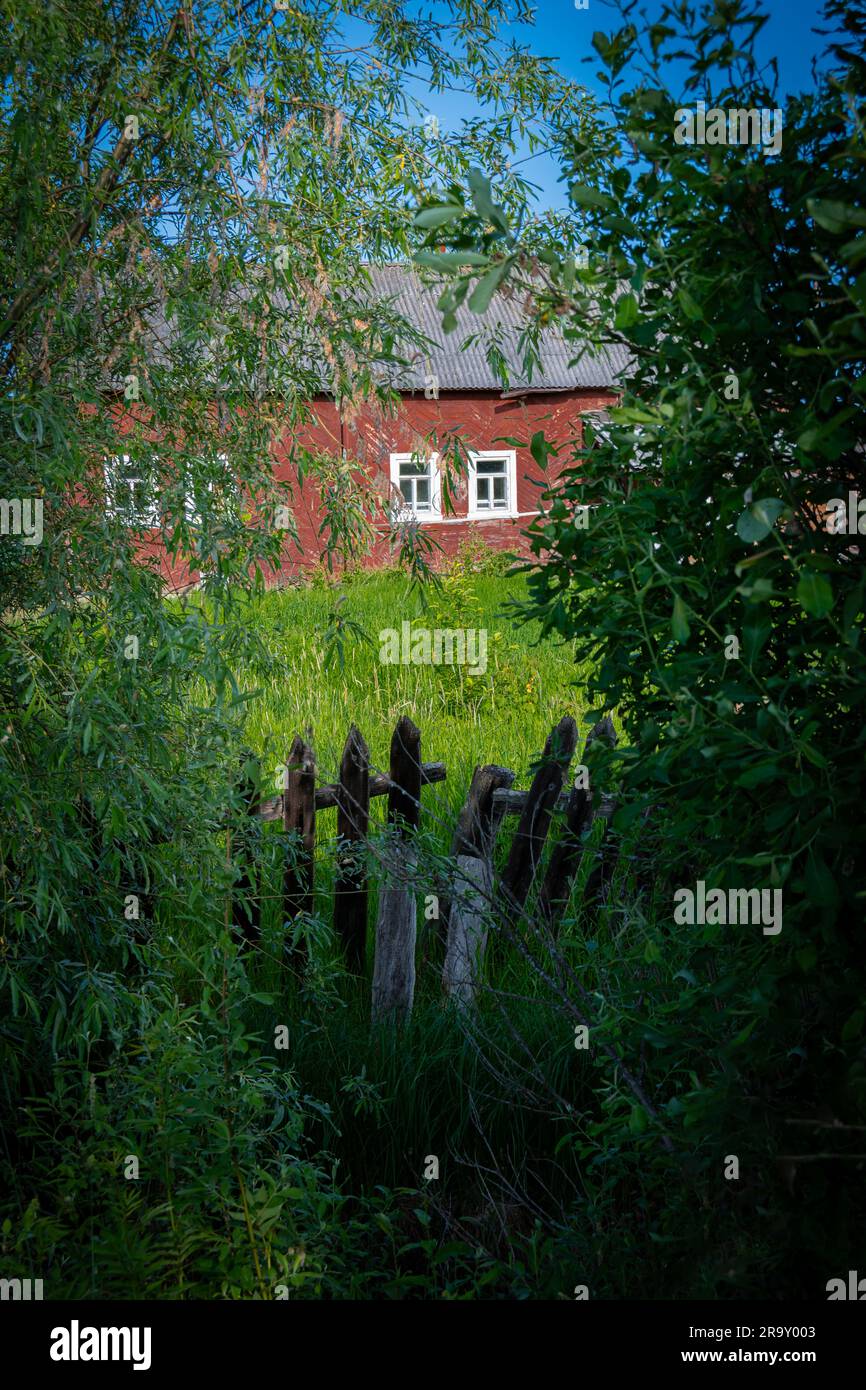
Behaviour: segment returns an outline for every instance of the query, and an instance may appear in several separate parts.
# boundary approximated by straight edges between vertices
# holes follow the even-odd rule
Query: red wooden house
[[[442,332],[437,289],[425,283],[406,265],[369,267],[373,297],[389,305],[429,341],[429,348],[406,350],[409,365],[390,381],[399,392],[400,406],[392,417],[372,405],[347,414],[331,394],[311,400],[311,422],[293,443],[356,461],[405,514],[411,512],[445,555],[452,555],[467,536],[475,534],[491,547],[519,552],[527,545],[521,534],[538,509],[542,489],[571,459],[571,444],[580,442],[583,416],[601,414],[618,399],[617,379],[625,364],[625,354],[618,349],[570,365],[575,354],[557,322],[543,329],[539,346],[541,363],[528,382],[523,374],[520,341],[525,322],[519,298],[496,294],[487,313],[480,318],[463,305],[457,312],[457,329],[446,337]],[[298,540],[286,538],[281,565],[282,576],[291,576],[317,562],[320,550],[321,506],[314,486],[306,484],[294,493]],[[462,439],[469,465],[448,505],[444,502],[438,441],[456,435]],[[529,440],[540,430],[561,449],[544,474],[530,453]],[[286,480],[293,474],[292,444],[280,442],[273,447],[275,475]],[[382,525],[366,559],[370,566],[385,563],[389,556],[388,526]],[[487,358],[491,342],[508,365],[509,385],[506,390]],[[195,576],[167,569],[167,581],[176,588]]]

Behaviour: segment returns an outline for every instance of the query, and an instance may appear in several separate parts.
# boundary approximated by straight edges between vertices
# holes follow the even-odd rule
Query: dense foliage
[[[249,691],[242,694],[233,675],[262,645],[244,621],[243,594],[261,583],[292,535],[296,499],[271,473],[271,441],[289,439],[318,389],[339,399],[346,414],[363,398],[393,405],[386,369],[417,339],[389,307],[371,308],[361,261],[405,254],[412,235],[410,208],[432,179],[460,177],[477,161],[506,179],[514,212],[528,195],[519,171],[508,174],[508,155],[562,138],[574,122],[592,121],[586,95],[498,34],[501,22],[525,8],[457,0],[434,18],[391,0],[293,4],[85,0],[72,6],[17,0],[5,6],[0,61],[0,830],[2,830],[2,933],[0,933],[0,1124],[4,1271],[44,1277],[47,1293],[260,1293],[283,1272],[300,1225],[352,1243],[352,1223],[337,1223],[334,1175],[317,1155],[299,1155],[306,1102],[277,1067],[269,1045],[252,1059],[246,1011],[256,1007],[247,965],[239,957],[227,914],[228,891],[238,875],[226,852],[226,814]],[[335,450],[294,460],[323,496],[322,558],[342,562],[363,552],[384,502],[365,473]],[[182,570],[203,575],[209,603],[165,603],[159,565],[139,564],[153,530]],[[435,113],[435,93],[467,85],[483,114],[441,131],[425,118]],[[424,568],[409,539],[396,538],[415,573]],[[39,542],[19,522],[42,508]],[[138,1187],[125,1176],[125,1159],[137,1157],[142,1168]],[[432,113],[409,93],[427,91]]]
[[[594,38],[609,79],[608,124],[545,63],[499,45],[495,30],[507,7],[454,0],[443,23],[394,4],[183,4],[55,6],[16,0],[0,57],[0,262],[5,297],[0,315],[0,495],[44,504],[42,542],[0,537],[2,928],[0,947],[2,1274],[45,1279],[47,1297],[558,1296],[821,1297],[829,1277],[857,1266],[866,1093],[862,959],[863,533],[826,524],[862,485],[864,25],[857,6],[828,0],[835,38],[817,91],[781,103],[750,55],[760,17],[739,0],[663,5],[656,23]],[[484,990],[475,1014],[459,1019],[438,1000],[442,941],[424,935],[412,1027],[370,1031],[368,1001],[332,952],[325,904],[310,922],[312,966],[301,980],[283,957],[284,925],[271,910],[256,952],[240,952],[230,907],[243,883],[238,757],[268,722],[247,718],[259,682],[273,681],[281,651],[249,598],[291,534],[294,497],[271,478],[269,440],[296,430],[321,379],[349,412],[364,398],[392,404],[384,375],[401,325],[362,294],[359,258],[403,255],[424,240],[419,262],[444,276],[443,321],[464,298],[480,312],[498,290],[525,295],[538,327],[557,315],[578,353],[610,341],[630,349],[622,403],[570,460],[539,433],[532,454],[567,465],[531,529],[536,558],[520,610],[592,672],[589,705],[612,711],[623,737],[590,757],[593,785],[619,784],[615,864],[600,907],[580,894],[601,848],[596,834],[558,937],[534,913],[491,934]],[[381,503],[340,452],[295,460],[324,492],[323,559],[342,563],[360,553]],[[676,143],[680,107],[783,110],[782,146]],[[782,891],[783,927],[677,920],[674,893],[703,881],[709,888]],[[523,136],[561,151],[573,213],[547,222],[521,219],[527,189],[505,164]],[[463,81],[492,103],[491,118],[440,136],[403,95],[409,59],[432,90]],[[205,598],[165,601],[159,569],[136,563],[149,515],[173,556],[204,575]],[[456,565],[434,597],[431,621],[454,624],[480,602],[471,570]],[[434,694],[449,720],[465,705],[479,719],[503,694],[440,672]],[[364,625],[363,603],[336,608],[308,681],[332,652],[352,677],[346,615]],[[422,826],[419,889],[447,871],[450,825]],[[442,1185],[420,1182],[424,1154],[442,1155]],[[514,676],[512,719],[532,711]],[[414,575],[426,560],[395,536]]]
[[[862,1131],[866,1115],[866,1013],[863,1008],[864,569],[863,564],[863,372],[866,331],[863,7],[834,0],[826,7],[829,50],[816,91],[782,101],[753,56],[761,14],[738,0],[662,5],[655,23],[593,36],[609,92],[609,141],[623,157],[605,174],[596,147],[577,141],[565,175],[590,254],[584,269],[553,244],[539,255],[456,190],[438,199],[449,235],[444,271],[481,249],[488,268],[455,272],[442,308],[493,279],[533,297],[538,322],[560,315],[579,353],[603,342],[625,344],[630,355],[621,405],[587,434],[531,529],[536,562],[525,612],[570,641],[595,670],[590,689],[599,709],[615,711],[629,738],[611,757],[622,786],[616,825],[637,835],[658,876],[655,910],[646,931],[646,901],[621,904],[620,960],[590,965],[589,979],[601,985],[596,1039],[611,1038],[641,1076],[648,1106],[621,1080],[607,1092],[608,1122],[590,1141],[623,1145],[626,1119],[638,1141],[607,1164],[611,1191],[631,1169],[653,1234],[700,1268],[717,1257],[719,1276],[739,1290],[822,1293],[826,1277],[856,1261],[855,1212],[862,1221]],[[757,921],[677,920],[674,893],[700,881],[710,888],[781,890],[782,930],[766,933]],[[709,140],[711,110],[764,111],[782,130],[780,147]],[[698,101],[706,105],[706,143],[694,139]],[[692,139],[679,142],[684,108],[692,112]],[[728,1154],[740,1157],[740,1179],[724,1174]],[[538,439],[539,456],[557,444]]]

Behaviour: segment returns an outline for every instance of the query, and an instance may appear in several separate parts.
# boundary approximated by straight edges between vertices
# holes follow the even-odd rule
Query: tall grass
[[[408,715],[421,730],[423,760],[446,762],[447,781],[423,792],[431,817],[460,809],[475,763],[495,762],[514,768],[521,786],[552,725],[567,711],[580,719],[587,710],[582,688],[585,672],[575,665],[571,644],[539,643],[536,626],[516,628],[505,612],[509,600],[523,596],[524,584],[521,576],[478,575],[455,569],[425,610],[405,579],[391,572],[362,573],[339,586],[273,590],[251,601],[248,616],[273,654],[271,668],[240,668],[243,688],[259,691],[246,720],[246,740],[262,757],[270,773],[286,755],[294,733],[311,729],[321,781],[335,778],[348,728],[355,722],[368,742],[373,767],[387,771],[390,737],[400,715]],[[407,620],[430,626],[484,628],[488,635],[488,667],[485,676],[470,677],[463,668],[428,665],[390,665],[380,662],[380,631],[399,628]],[[348,632],[340,664],[336,643],[328,639],[336,618],[346,626],[357,622],[369,640]]]
[[[574,1116],[590,1101],[589,1076],[570,1033],[528,969],[502,943],[490,941],[489,957],[497,986],[515,997],[506,1012],[493,996],[481,998],[478,1033],[444,1004],[440,993],[443,945],[439,923],[419,913],[416,1004],[410,1026],[400,1030],[370,1025],[370,985],[378,865],[372,852],[366,980],[347,976],[329,930],[334,872],[335,811],[318,817],[315,910],[310,967],[303,981],[285,967],[281,880],[284,851],[279,826],[265,826],[262,838],[262,945],[249,964],[253,988],[265,1000],[249,1020],[250,1032],[270,1048],[276,1020],[289,1028],[289,1047],[277,1056],[314,1103],[307,1133],[310,1152],[333,1155],[344,1190],[367,1198],[380,1189],[425,1192],[434,1204],[447,1192],[440,1218],[502,1256],[518,1222],[533,1224],[526,1207],[503,1214],[501,1175],[545,1206],[552,1190],[564,1205],[576,1200],[576,1172],[555,1155],[563,1130],[563,1113],[528,1102],[517,1081],[528,1050],[540,1089],[566,1098]],[[443,577],[424,604],[402,576],[388,571],[353,575],[338,583],[268,591],[251,599],[246,614],[269,658],[240,662],[236,673],[242,693],[255,696],[247,706],[243,740],[262,760],[265,796],[296,732],[310,731],[320,782],[336,779],[347,730],[356,723],[369,745],[372,768],[387,771],[391,735],[399,716],[408,715],[422,731],[422,758],[446,764],[447,780],[422,790],[421,861],[432,882],[446,863],[454,824],[477,763],[495,762],[513,768],[517,786],[528,786],[532,767],[551,729],[566,712],[584,722],[583,676],[568,645],[539,640],[537,628],[513,626],[507,603],[524,595],[522,577],[475,572],[473,557],[459,559]],[[475,677],[459,667],[381,663],[379,634],[406,621],[425,626],[487,630],[488,671]],[[438,1187],[422,1180],[429,1156],[438,1158],[444,1180]],[[384,820],[387,798],[372,801],[371,840]],[[488,1192],[480,1175],[492,1165],[498,1173]],[[499,855],[505,851],[510,830],[503,826]]]

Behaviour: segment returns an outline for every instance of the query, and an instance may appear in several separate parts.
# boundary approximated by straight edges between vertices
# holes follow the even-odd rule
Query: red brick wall
[[[506,439],[522,441],[516,451],[517,518],[469,520],[466,485],[454,501],[454,515],[437,522],[424,523],[423,528],[442,550],[434,553],[434,564],[454,554],[463,540],[474,533],[491,547],[521,552],[527,548],[522,533],[537,512],[544,482],[552,481],[572,460],[572,447],[580,441],[582,413],[608,408],[615,400],[613,393],[601,391],[546,393],[504,400],[499,392],[473,392],[443,392],[438,400],[426,400],[422,394],[404,397],[399,412],[387,418],[371,406],[342,422],[333,400],[321,399],[312,404],[315,422],[291,439],[275,439],[273,450],[277,477],[295,482],[293,505],[299,535],[297,543],[286,537],[280,573],[268,578],[273,583],[317,564],[322,545],[319,533],[322,518],[317,489],[310,481],[298,488],[292,452],[299,446],[340,457],[344,447],[348,458],[356,461],[386,497],[390,491],[390,454],[412,452],[433,435],[439,445],[448,436],[458,435],[469,451],[516,447]],[[142,545],[142,557],[160,565],[167,587],[180,589],[196,577],[183,566],[170,564],[156,538]],[[538,430],[559,447],[558,457],[549,459],[546,475],[539,469],[527,445]],[[374,566],[389,562],[387,528],[383,527],[364,562]]]
[[[390,487],[390,453],[408,453],[433,436],[439,444],[450,435],[458,435],[468,450],[484,450],[512,447],[505,440],[520,440],[524,446],[516,449],[517,518],[469,520],[466,482],[454,502],[454,514],[439,522],[424,522],[423,528],[447,556],[453,554],[467,535],[476,534],[492,547],[517,551],[526,549],[521,533],[537,511],[545,477],[549,482],[572,461],[572,446],[580,441],[580,417],[584,412],[604,409],[615,401],[612,392],[543,393],[504,401],[499,392],[442,393],[439,400],[425,400],[422,394],[404,397],[399,414],[387,419],[367,408],[342,426],[334,403],[323,399],[314,405],[318,426],[304,432],[303,445],[324,448],[337,455],[344,446],[348,457],[359,461],[387,494]],[[297,510],[299,544],[286,541],[282,573],[292,574],[317,560],[321,514],[313,488],[303,488]],[[532,436],[540,430],[559,447],[558,458],[549,460],[547,474],[542,473],[527,447]],[[287,479],[293,476],[290,443],[275,446],[277,476]],[[387,537],[383,534],[367,559],[372,566],[388,560]]]

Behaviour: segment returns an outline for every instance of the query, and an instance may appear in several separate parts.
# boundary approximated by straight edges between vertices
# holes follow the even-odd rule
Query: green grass
[[[503,609],[526,592],[522,577],[471,573],[460,563],[447,572],[426,613],[402,576],[387,571],[352,576],[345,584],[273,590],[252,600],[245,615],[272,656],[271,668],[248,665],[237,672],[242,691],[258,695],[249,705],[243,739],[262,759],[265,796],[275,791],[275,775],[296,733],[311,730],[320,783],[335,780],[349,726],[355,722],[369,745],[372,768],[387,771],[391,734],[400,716],[408,715],[422,731],[422,759],[446,763],[447,779],[422,791],[421,864],[442,864],[476,764],[492,762],[511,767],[524,788],[551,728],[568,712],[583,724],[587,706],[571,646],[538,640],[537,626],[516,627]],[[462,1188],[455,1163],[485,1161],[487,1143],[531,1186],[533,1164],[548,1182],[562,1121],[521,1107],[519,1095],[492,1082],[478,1049],[441,998],[442,942],[435,922],[427,923],[419,910],[416,1000],[411,1026],[403,1031],[371,1028],[369,1013],[376,899],[376,864],[371,865],[366,980],[354,980],[341,969],[339,950],[329,934],[337,813],[330,809],[317,816],[316,914],[322,925],[313,942],[311,969],[304,984],[288,980],[282,962],[281,835],[279,825],[265,827],[261,950],[253,970],[255,987],[279,1001],[292,1038],[286,1062],[320,1104],[309,1142],[334,1154],[348,1191],[370,1193],[380,1184],[398,1187],[420,1186],[424,1156],[436,1153],[451,1169],[449,1191]],[[589,1097],[581,1060],[575,1056],[572,1034],[505,943],[490,941],[487,955],[498,987],[524,996],[503,1020],[491,999],[479,1002],[485,1033],[507,1055],[513,1051],[516,1029],[553,1091],[568,1093],[578,1109]],[[409,619],[428,627],[486,628],[488,636],[488,671],[474,679],[458,668],[381,664],[379,633]],[[372,641],[347,633],[342,666],[327,635],[336,609],[344,623],[359,625]],[[266,1005],[250,1024],[266,1038],[273,1030],[274,1009]],[[387,797],[372,802],[374,826],[384,820]],[[500,831],[499,857],[505,852],[513,820]]]
[[[571,646],[538,640],[537,625],[516,626],[505,612],[508,601],[522,597],[525,586],[521,576],[475,574],[459,561],[447,572],[425,611],[404,577],[388,571],[354,575],[343,585],[273,590],[252,600],[246,614],[271,656],[269,668],[241,668],[238,679],[245,693],[258,692],[248,709],[243,739],[262,759],[263,795],[271,795],[295,734],[310,730],[317,763],[317,784],[336,781],[347,731],[354,722],[367,741],[373,770],[388,772],[390,740],[398,719],[405,714],[421,729],[421,759],[445,763],[446,781],[423,788],[420,832],[421,861],[428,863],[430,876],[449,851],[454,826],[477,764],[498,763],[516,771],[515,787],[529,786],[532,766],[553,726],[568,712],[582,722],[587,708]],[[379,633],[410,620],[426,627],[487,629],[488,659],[486,674],[472,678],[460,667],[381,663]],[[265,827],[262,920],[265,941],[279,953],[282,928],[280,826]],[[331,809],[318,813],[315,881],[317,914],[327,926],[331,920],[337,811]],[[429,950],[437,967],[441,965],[434,930],[419,911],[419,974]],[[355,624],[370,640],[351,629],[345,639],[342,665],[328,634],[336,610],[347,627]],[[368,967],[372,959],[376,902],[374,862],[368,916]],[[371,801],[371,832],[385,821],[387,797]],[[505,851],[514,820],[508,817],[498,836],[498,856]]]
[[[269,776],[287,754],[293,735],[310,727],[321,781],[335,780],[347,731],[355,722],[369,744],[372,767],[387,771],[391,735],[399,716],[408,715],[422,731],[422,759],[446,763],[447,782],[425,790],[423,803],[432,812],[460,809],[475,764],[493,762],[514,768],[518,785],[526,785],[528,768],[554,724],[567,712],[580,720],[586,712],[582,671],[575,666],[571,645],[537,644],[537,626],[517,627],[502,613],[508,599],[523,596],[522,577],[472,575],[452,584],[446,578],[441,597],[433,595],[431,616],[425,616],[405,579],[388,571],[359,576],[334,591],[321,587],[272,591],[253,602],[248,615],[277,659],[273,673],[246,672],[247,688],[260,691],[247,716],[246,737],[250,746],[262,756]],[[469,677],[458,667],[381,664],[379,633],[413,619],[423,626],[486,628],[488,635],[488,669],[484,677]],[[343,594],[340,616],[360,624],[372,640],[370,645],[350,633],[346,639],[344,668],[334,658],[328,666],[326,634],[336,601]]]

